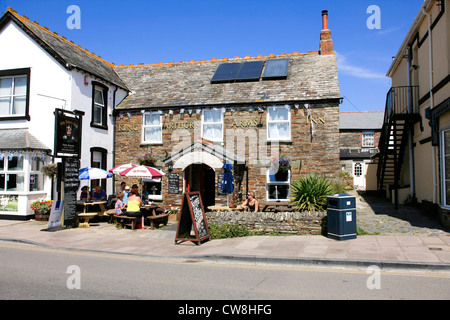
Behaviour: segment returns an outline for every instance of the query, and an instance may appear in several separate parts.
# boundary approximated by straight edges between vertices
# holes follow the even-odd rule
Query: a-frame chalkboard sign
[[[202,202],[201,197],[199,192],[190,192],[185,194],[184,192],[182,202],[181,211],[176,233],[175,244],[179,241],[192,241],[198,245],[202,242],[210,239],[210,233],[207,222],[205,213]],[[191,234],[192,229],[196,235]]]

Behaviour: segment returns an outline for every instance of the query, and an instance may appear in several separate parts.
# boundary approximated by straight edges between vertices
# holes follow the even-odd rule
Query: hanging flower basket
[[[280,157],[278,158],[273,158],[272,161],[271,166],[271,170],[275,173],[275,177],[277,181],[287,181],[288,179],[289,171],[291,168],[290,162],[290,158],[284,157]]]
[[[148,153],[143,156],[136,159],[138,161],[139,165],[151,166],[151,167],[155,166],[156,161],[157,161],[156,157],[151,154],[153,153]]]
[[[50,178],[52,178],[56,175],[58,170],[57,168],[57,164],[55,163],[50,163],[50,164],[43,166],[41,170],[42,173]]]

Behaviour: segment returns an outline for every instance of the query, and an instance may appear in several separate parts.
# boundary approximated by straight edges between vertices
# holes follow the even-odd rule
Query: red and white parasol
[[[165,174],[161,171],[152,167],[146,166],[138,166],[130,168],[129,168],[119,173],[121,176],[139,178],[144,178],[157,179],[161,178]]]
[[[136,167],[138,166],[134,164],[129,163],[131,164],[125,164],[117,166],[108,171],[114,174],[119,174],[124,171],[131,168]]]

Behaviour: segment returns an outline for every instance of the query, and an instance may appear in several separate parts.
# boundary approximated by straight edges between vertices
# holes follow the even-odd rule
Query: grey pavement
[[[357,224],[370,235],[358,235],[356,239],[341,241],[331,239],[324,236],[308,235],[260,236],[212,240],[197,245],[191,242],[174,243],[177,223],[170,224],[166,227],[156,230],[140,230],[118,229],[113,225],[105,222],[93,223],[90,228],[82,228],[66,229],[54,232],[44,231],[47,227],[46,222],[0,220],[0,241],[8,241],[24,243],[51,248],[132,255],[159,258],[182,259],[188,261],[204,261],[226,263],[264,264],[294,266],[311,266],[364,268],[374,264],[383,269],[450,272],[450,230],[443,229],[437,221],[423,215],[414,207],[401,207],[396,212],[391,204],[376,198],[363,197],[354,193],[357,197]]]

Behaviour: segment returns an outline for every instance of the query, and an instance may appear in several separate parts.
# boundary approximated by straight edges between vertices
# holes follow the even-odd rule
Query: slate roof
[[[340,112],[340,130],[381,130],[383,125],[384,119],[384,111],[368,111],[364,112]]]
[[[7,11],[0,21],[0,29],[4,27],[11,20],[15,22],[18,26],[41,46],[45,50],[60,63],[66,68],[70,70],[74,68],[87,72],[97,77],[127,90],[126,84],[116,73],[114,64],[110,63],[98,56],[84,49],[63,37],[34,22],[30,21],[27,17],[16,14],[18,13],[9,7]]]
[[[322,56],[316,52],[305,54],[296,53],[287,55],[250,58],[252,57],[228,59],[215,59],[208,61],[171,63],[154,65],[124,66],[118,66],[117,72],[132,91],[121,103],[116,109],[135,109],[156,107],[160,108],[234,104],[287,102],[332,99],[339,99],[340,95],[336,59],[335,55]],[[218,83],[211,85],[211,80],[216,70],[221,63],[225,63],[275,59],[290,58],[287,80],[263,80],[252,82]]]
[[[39,150],[50,151],[51,149],[49,148],[25,129],[0,129],[0,149],[5,150],[21,150],[25,151],[34,150]]]

